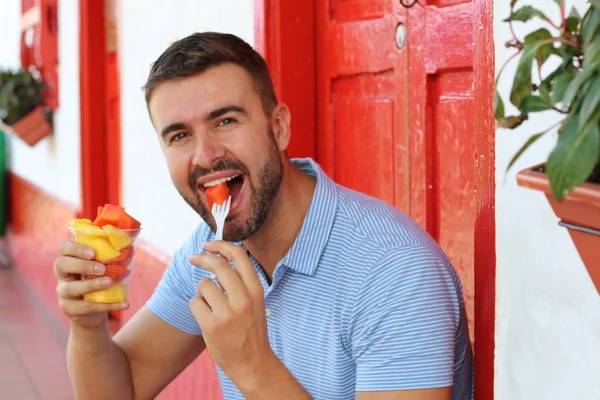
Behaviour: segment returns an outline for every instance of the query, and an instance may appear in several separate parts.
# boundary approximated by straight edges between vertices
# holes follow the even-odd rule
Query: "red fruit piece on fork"
[[[208,202],[209,209],[212,209],[213,204],[222,205],[228,198],[230,196],[229,189],[226,182],[221,183],[213,186],[208,187],[206,190],[206,195]]]

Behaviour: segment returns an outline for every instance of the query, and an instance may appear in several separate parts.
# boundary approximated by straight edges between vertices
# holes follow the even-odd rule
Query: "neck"
[[[313,197],[316,184],[316,179],[303,173],[289,161],[284,161],[284,167],[283,178],[279,193],[272,206],[269,215],[260,229],[243,243],[261,265],[271,279],[278,262],[283,259],[293,244],[301,228]]]

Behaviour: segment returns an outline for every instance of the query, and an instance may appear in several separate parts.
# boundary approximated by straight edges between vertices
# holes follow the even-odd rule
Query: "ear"
[[[287,149],[291,138],[291,131],[290,127],[291,117],[290,111],[287,105],[283,103],[279,103],[274,109],[272,113],[271,120],[271,125],[275,139],[278,145],[279,150],[283,152]]]

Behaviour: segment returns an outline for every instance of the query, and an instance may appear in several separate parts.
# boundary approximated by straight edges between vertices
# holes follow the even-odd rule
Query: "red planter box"
[[[559,224],[567,228],[581,258],[584,263],[593,282],[600,294],[600,184],[585,183],[577,187],[561,201],[556,200],[552,195],[547,175],[536,170],[541,166],[535,166],[519,172],[517,176],[517,181],[520,186],[541,191],[545,194],[554,212],[562,220]]]
[[[12,134],[18,137],[30,146],[34,146],[36,144],[42,139],[52,133],[52,127],[47,117],[43,106],[39,106],[30,112],[15,124],[11,126],[0,124],[0,127],[5,133]]]

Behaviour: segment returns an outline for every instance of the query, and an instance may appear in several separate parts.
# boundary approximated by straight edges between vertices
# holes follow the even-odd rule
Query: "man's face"
[[[206,196],[206,185],[217,180],[228,179],[227,183],[232,197],[230,211],[224,230],[224,240],[242,241],[257,231],[264,222],[278,193],[283,173],[281,155],[282,147],[273,134],[270,118],[265,116],[260,98],[253,85],[250,75],[242,68],[232,64],[222,64],[189,78],[164,82],[155,88],[149,103],[150,114],[159,137],[172,180],[180,194],[193,209],[215,230],[214,219],[209,211]]]

